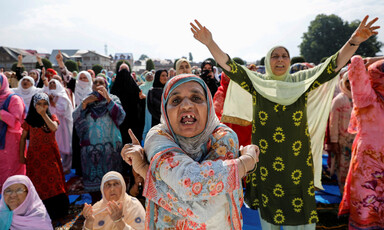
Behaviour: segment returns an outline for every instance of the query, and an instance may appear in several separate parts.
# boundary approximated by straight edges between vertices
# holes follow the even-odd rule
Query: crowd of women
[[[369,21],[367,16],[342,48],[323,63],[316,66],[306,63],[290,65],[290,54],[284,46],[276,46],[267,53],[264,66],[242,66],[234,61],[215,43],[209,30],[196,20],[191,26],[193,37],[207,47],[223,72],[219,76],[217,67],[207,69],[217,72],[209,79],[195,75],[206,70],[206,61],[201,68],[192,67],[186,59],[178,59],[176,69],[148,71],[137,77],[124,62],[116,68],[116,72],[104,70],[96,74],[92,71],[71,72],[65,67],[60,51],[56,57],[60,71],[44,68],[39,57],[40,68],[21,73],[22,56],[19,56],[16,78],[0,74],[0,186],[1,190],[0,213],[0,225],[8,229],[52,229],[52,220],[68,215],[69,201],[64,175],[74,168],[77,175],[81,176],[85,191],[92,195],[92,204],[85,204],[82,213],[85,219],[83,229],[242,229],[243,222],[241,208],[244,204],[253,209],[258,209],[262,229],[315,229],[318,219],[315,200],[315,188],[321,188],[321,164],[317,159],[326,150],[330,156],[330,174],[336,174],[343,197],[339,211],[340,215],[349,214],[349,227],[355,229],[367,229],[384,228],[384,145],[379,141],[384,138],[382,121],[384,104],[384,58],[370,58],[352,57],[361,43],[377,33],[376,19]],[[145,208],[136,197],[143,195],[147,200]]]

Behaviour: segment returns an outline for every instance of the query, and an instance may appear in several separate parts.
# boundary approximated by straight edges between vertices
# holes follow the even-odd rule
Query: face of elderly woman
[[[168,100],[166,109],[170,124],[175,134],[186,137],[191,137],[195,136],[199,134],[204,130],[207,120],[208,109],[207,102],[204,90],[200,84],[193,81],[182,84],[173,90]]]
[[[15,209],[23,203],[28,193],[27,187],[23,184],[19,183],[15,184],[14,184],[8,187],[4,190],[4,198],[5,202],[11,211]]]
[[[118,201],[121,196],[122,192],[122,186],[120,181],[118,180],[110,180],[104,183],[103,192],[105,197],[107,201]]]
[[[271,69],[274,75],[279,76],[283,75],[290,67],[290,58],[288,53],[287,50],[281,47],[278,47],[272,52],[270,60]]]
[[[85,82],[89,82],[89,81],[85,74],[83,73],[79,76],[79,80]]]
[[[102,86],[106,87],[105,82],[103,79],[104,78],[98,77],[94,80],[92,87],[93,91],[96,91],[96,89],[98,86]]]
[[[27,89],[33,86],[32,82],[31,81],[27,79],[23,79],[21,83],[21,85],[23,89]]]

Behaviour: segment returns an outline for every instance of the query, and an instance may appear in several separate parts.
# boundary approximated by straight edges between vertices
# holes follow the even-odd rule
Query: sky
[[[207,48],[202,44],[193,38],[189,23],[197,19],[212,32],[213,38],[223,51],[227,53],[232,57],[239,57],[249,62],[254,62],[261,59],[272,46],[283,45],[287,47],[292,57],[300,55],[299,47],[303,34],[308,31],[308,27],[318,14],[337,15],[344,21],[362,20],[366,14],[371,18],[380,17],[376,24],[380,26],[378,40],[384,43],[384,0],[268,0],[264,1],[254,0],[240,0],[236,1],[220,0],[198,0],[188,1],[166,0],[110,0],[106,1],[92,0],[68,0],[64,1],[48,0],[21,0],[15,1],[1,0],[0,6],[1,12],[0,17],[1,27],[0,46],[27,49],[34,49],[41,53],[50,53],[54,49],[79,49],[92,50],[105,55],[105,44],[108,49],[108,54],[123,53],[133,53],[134,59],[138,59],[143,53],[153,59],[176,59],[182,57],[189,57],[189,52],[192,52],[193,60],[199,62],[211,56]]]

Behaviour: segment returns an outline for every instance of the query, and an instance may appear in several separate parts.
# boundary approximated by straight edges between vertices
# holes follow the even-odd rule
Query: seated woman
[[[50,217],[32,182],[27,176],[21,175],[15,175],[10,177],[5,181],[1,195],[2,199],[0,201],[0,223],[1,229],[32,229],[51,230],[53,229]]]
[[[183,74],[170,79],[164,88],[162,99],[162,112],[161,123],[150,130],[147,136],[144,147],[150,167],[142,157],[143,150],[130,131],[131,138],[134,140],[133,145],[125,145],[122,151],[122,157],[128,163],[132,163],[133,169],[146,179],[143,194],[148,200],[146,222],[146,229],[190,229],[202,228],[207,229],[242,229],[241,207],[243,203],[243,192],[240,179],[256,166],[259,151],[257,145],[250,145],[241,149],[242,156],[238,157],[239,147],[236,133],[225,125],[221,124],[215,114],[210,91],[202,79],[192,74]]]
[[[84,228],[85,230],[92,229],[122,229],[126,230],[135,229],[144,229],[144,225],[145,211],[139,200],[126,194],[126,184],[121,174],[115,171],[111,171],[103,176],[102,182],[100,188],[102,195],[102,200],[92,205],[85,204],[83,211],[83,216],[85,217]]]

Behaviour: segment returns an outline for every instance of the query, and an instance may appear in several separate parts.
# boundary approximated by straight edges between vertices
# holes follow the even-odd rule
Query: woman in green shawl
[[[191,29],[196,39],[205,45],[230,79],[237,84],[231,86],[227,95],[224,107],[227,107],[227,121],[236,122],[244,124],[244,120],[252,123],[252,143],[258,145],[260,149],[260,160],[258,170],[247,177],[246,182],[245,202],[253,209],[259,209],[263,229],[280,229],[280,226],[296,229],[315,229],[318,219],[315,200],[315,186],[321,188],[319,176],[318,158],[322,148],[325,126],[329,113],[334,85],[337,83],[337,74],[353,55],[361,43],[377,33],[378,26],[373,26],[377,18],[369,22],[367,15],[346,43],[337,53],[330,57],[323,64],[308,70],[298,72],[294,74],[289,74],[290,60],[289,53],[286,48],[279,46],[272,48],[265,57],[266,75],[250,71],[244,66],[238,65],[225,53],[218,46],[213,39],[210,31],[196,20]],[[252,103],[252,111],[246,111]]]

